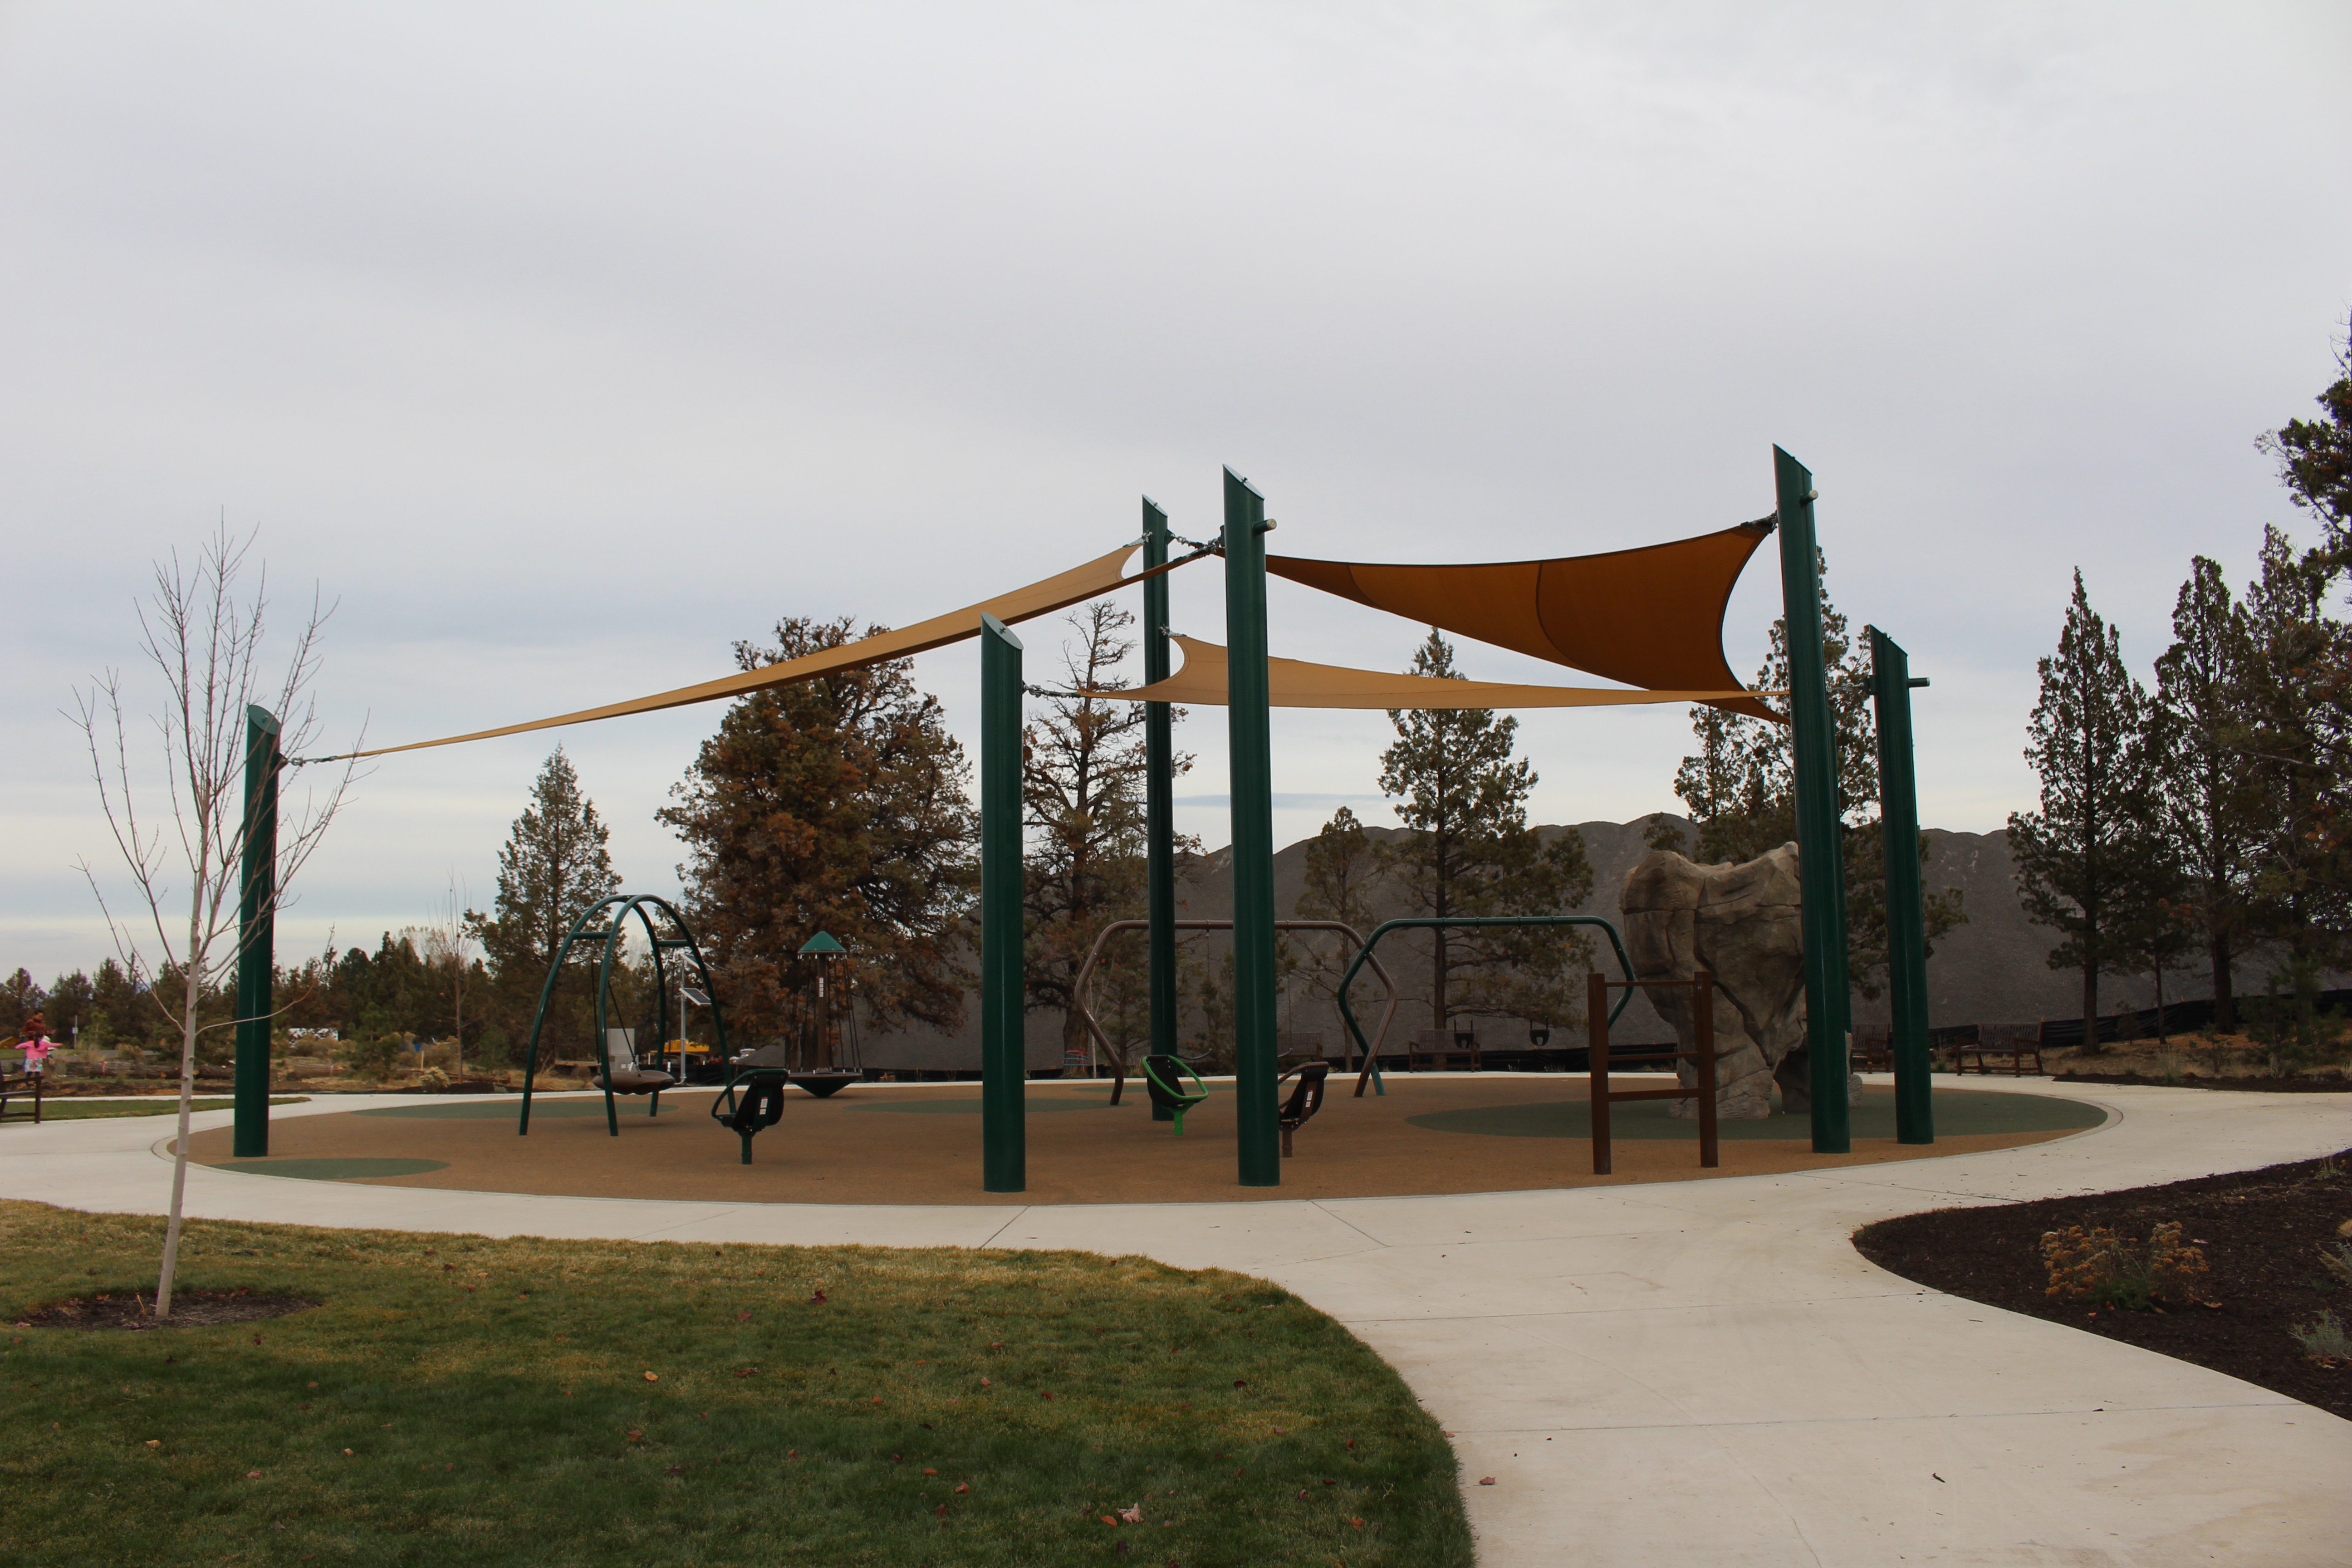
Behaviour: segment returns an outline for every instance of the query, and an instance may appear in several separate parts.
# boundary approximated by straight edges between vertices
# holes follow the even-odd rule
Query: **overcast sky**
[[[77,858],[121,883],[66,707],[76,682],[136,658],[133,602],[152,557],[251,526],[289,616],[314,582],[336,601],[320,689],[331,734],[391,743],[566,710],[725,672],[731,645],[794,613],[904,624],[1037,577],[1131,538],[1146,491],[1194,536],[1217,527],[1221,464],[1263,489],[1288,553],[1468,562],[1580,552],[1682,537],[1769,512],[1774,441],[1814,468],[1834,600],[1912,651],[1925,820],[1981,832],[2032,801],[2021,731],[2076,565],[2145,671],[2193,552],[2244,573],[2265,521],[2300,527],[2254,437],[2311,406],[2352,302],[2352,211],[2340,188],[2352,133],[2352,11],[2340,5],[121,5],[0,6],[0,509],[14,592],[0,733],[0,964],[48,975],[109,951]],[[280,923],[282,953],[420,921],[453,879],[487,908],[499,846],[552,744],[571,750],[632,889],[673,890],[679,848],[652,817],[720,712],[709,708],[387,759],[369,776]],[[1671,806],[1685,710],[1530,714],[1538,821],[1622,820]],[[1376,822],[1383,716],[1295,713],[1276,723],[1277,842],[1308,834],[1342,802]],[[1277,582],[1270,594],[1277,653],[1398,668],[1416,628]],[[1181,826],[1224,843],[1222,710],[1193,716]],[[1736,669],[1755,668],[1779,595],[1769,548],[1735,595],[1725,637]],[[924,657],[916,673],[976,744],[975,660],[968,647]],[[1176,629],[1223,641],[1220,583],[1209,563],[1177,577]],[[1472,677],[1559,681],[1557,668],[1465,644]],[[1059,640],[1043,621],[1024,628],[1034,671]]]

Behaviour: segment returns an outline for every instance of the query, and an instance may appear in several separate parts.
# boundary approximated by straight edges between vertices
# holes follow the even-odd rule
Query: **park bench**
[[[1954,1047],[1954,1072],[1966,1073],[1969,1058],[1973,1056],[1979,1075],[1991,1075],[1991,1060],[2007,1059],[2012,1078],[2026,1076],[2025,1058],[2032,1058],[2032,1071],[2038,1076],[2045,1071],[2041,1058],[2045,1028],[2042,1021],[2029,1023],[1980,1024],[1976,1042],[1958,1042]]]
[[[1408,1071],[1420,1071],[1427,1062],[1430,1070],[1450,1070],[1456,1059],[1465,1062],[1471,1072],[1481,1071],[1483,1066],[1475,1028],[1428,1028],[1420,1031],[1408,1051]]]
[[[42,1119],[43,1073],[15,1072],[0,1074],[0,1120],[29,1120],[37,1124]],[[8,1109],[11,1099],[20,1101],[18,1109]],[[30,1101],[30,1110],[23,1108],[21,1102],[28,1097]]]
[[[1850,1052],[1850,1068],[1854,1071],[1894,1071],[1894,1049],[1891,1025],[1860,1025],[1853,1032]]]

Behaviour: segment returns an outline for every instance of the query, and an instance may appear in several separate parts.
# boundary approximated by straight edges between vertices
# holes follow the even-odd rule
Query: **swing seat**
[[[1297,1074],[1297,1081],[1290,1097],[1278,1112],[1282,1156],[1291,1157],[1294,1131],[1318,1112],[1323,1101],[1329,1065],[1320,1060],[1302,1064],[1281,1076],[1286,1079]]]
[[[778,1045],[742,1053],[729,1063],[730,1076],[721,1094],[711,1103],[711,1118],[739,1135],[741,1142],[741,1163],[752,1164],[752,1138],[758,1131],[781,1122],[785,1089],[793,1081],[791,1072],[783,1067],[784,1047]]]
[[[1209,1092],[1197,1073],[1177,1058],[1170,1055],[1147,1056],[1142,1066],[1157,1119],[1162,1111],[1174,1122],[1175,1136],[1183,1136],[1183,1113],[1208,1099]],[[1182,1087],[1183,1076],[1190,1075],[1198,1092],[1186,1092]]]

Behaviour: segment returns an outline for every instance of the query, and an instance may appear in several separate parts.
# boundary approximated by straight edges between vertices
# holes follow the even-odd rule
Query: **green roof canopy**
[[[845,949],[831,935],[821,931],[814,935],[798,950],[800,955],[845,955]]]

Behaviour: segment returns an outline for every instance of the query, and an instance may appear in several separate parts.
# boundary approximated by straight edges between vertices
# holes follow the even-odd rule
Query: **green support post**
[[[1265,532],[1269,529],[1262,496],[1229,468],[1225,470],[1223,546],[1227,615],[1231,836],[1234,875],[1235,1086],[1239,1184],[1245,1186],[1280,1185],[1276,1026],[1276,937],[1272,862],[1270,707],[1265,598]]]
[[[1820,598],[1819,563],[1813,504],[1817,495],[1811,472],[1777,445],[1774,451],[1790,685],[1797,834],[1801,858],[1801,919],[1807,997],[1811,1143],[1817,1153],[1845,1153],[1851,1150],[1848,1036],[1850,1022],[1841,817],[1836,793],[1836,738],[1828,700]]]
[[[1024,898],[1022,848],[1023,645],[999,619],[983,614],[982,637],[981,847],[982,1137],[984,1190],[993,1193],[1025,1192],[1025,1042],[1024,994]]]
[[[1906,652],[1876,627],[1866,628],[1871,650],[1885,858],[1889,972],[1898,1143],[1931,1144],[1935,1142],[1926,970],[1926,939],[1909,690],[1929,683],[1909,676]]]
[[[1173,758],[1171,705],[1156,702],[1145,704],[1148,951],[1150,1052],[1173,1056],[1177,1051],[1178,1000],[1172,813]],[[1169,578],[1162,574],[1143,584],[1144,672],[1147,684],[1167,679],[1171,673]],[[1166,564],[1171,539],[1167,514],[1148,497],[1142,499],[1146,568]]]
[[[274,917],[277,863],[278,776],[285,763],[279,748],[280,721],[259,706],[248,706],[244,805],[244,838],[240,874],[240,914],[236,1026],[233,1154],[236,1158],[263,1157],[268,1153],[268,1092],[274,957]]]

